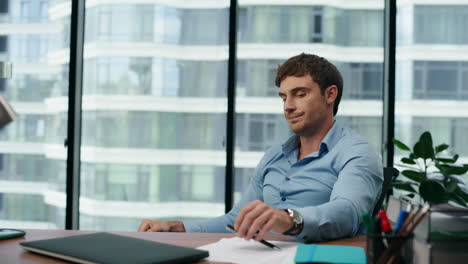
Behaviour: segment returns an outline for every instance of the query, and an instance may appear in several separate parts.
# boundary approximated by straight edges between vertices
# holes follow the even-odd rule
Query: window
[[[414,8],[414,39],[415,43],[428,44],[468,44],[468,6],[464,5],[416,5]]]
[[[467,99],[465,90],[466,91],[467,84],[463,76],[467,74],[466,63],[461,62],[439,61],[414,61],[414,97],[420,99]]]
[[[277,66],[282,62],[278,60],[248,59],[250,60],[239,60],[238,67],[238,78],[237,89],[240,90],[239,92],[248,96],[257,97],[273,97],[277,98],[277,88],[274,83],[276,72]]]
[[[251,6],[240,6],[239,11],[238,28],[239,42],[244,43],[253,43],[257,42],[268,43],[299,43],[322,42],[322,24],[323,8],[319,6],[318,7],[306,6],[271,6],[253,5]],[[274,28],[277,30],[270,30]]]
[[[382,71],[383,69],[381,63],[336,63],[338,68],[341,72],[345,81],[345,86],[343,94],[343,97],[349,99],[374,99],[379,100],[382,96],[382,88],[383,76]]]
[[[0,130],[0,142],[2,146],[11,146],[2,149],[0,177],[0,222],[13,228],[33,228],[44,229],[55,228],[64,229],[65,208],[56,206],[56,204],[65,204],[65,174],[66,150],[63,145],[67,129],[67,111],[62,102],[67,102],[68,86],[68,65],[55,62],[54,58],[62,59],[60,47],[55,45],[58,39],[67,39],[69,27],[63,26],[61,31],[54,31],[49,23],[60,25],[70,20],[63,14],[67,14],[66,5],[59,12],[52,10],[49,18],[49,4],[56,1],[42,0],[38,1],[12,0],[1,0],[0,5],[0,26],[8,28],[0,38],[0,56],[12,62],[14,66],[14,73],[11,79],[1,81],[0,89],[4,97],[11,103],[17,114],[17,120]],[[61,195],[54,195],[57,191]],[[10,188],[14,184],[15,188]]]
[[[312,10],[314,11],[313,16],[313,32],[312,32],[310,41],[313,42],[322,42],[322,32],[323,8],[319,7],[316,7]]]
[[[468,121],[464,118],[445,118],[423,117],[417,117],[412,120],[413,137],[411,138],[411,142],[415,142],[419,139],[419,135],[425,131],[430,131],[432,135],[434,144],[438,145],[444,143],[450,146],[448,155],[459,154],[462,161],[468,153],[465,147],[467,143],[466,134],[468,130]]]
[[[400,0],[399,7],[403,12],[398,12],[399,18],[397,28],[408,28],[408,20],[413,23],[413,29],[401,35],[397,49],[398,66],[396,76],[397,83],[396,92],[396,116],[395,137],[412,146],[424,131],[430,131],[432,135],[434,144],[446,143],[450,146],[448,155],[456,153],[460,154],[459,162],[466,163],[467,153],[466,148],[467,118],[460,109],[464,109],[468,95],[467,61],[458,55],[462,46],[468,44],[467,29],[468,5],[454,4],[449,4],[442,1],[433,5],[409,5]],[[403,153],[397,150],[395,154],[395,163],[399,163],[400,158]],[[442,47],[444,51],[437,50],[434,46]],[[422,56],[413,56],[417,53]],[[404,45],[404,49],[398,48]]]
[[[238,114],[237,119],[237,129],[236,134],[237,138],[236,145],[242,151],[257,151],[262,152],[271,146],[276,142],[277,138],[281,138],[285,140],[291,135],[286,122],[282,114]]]
[[[46,21],[48,17],[48,10],[49,2],[47,1],[40,1],[39,4],[39,19],[42,21]]]
[[[112,22],[111,17],[111,13],[110,8],[106,7],[101,7],[97,9],[98,11],[98,15],[97,13],[98,19],[98,25],[99,30],[97,34],[103,40],[109,40],[111,32],[111,26]]]
[[[83,102],[83,106],[82,143],[89,155],[86,160],[82,177],[88,184],[81,184],[81,195],[88,199],[89,203],[80,205],[81,228],[108,230],[135,230],[144,211],[136,203],[154,207],[152,219],[170,219],[207,218],[194,210],[185,211],[179,208],[220,208],[209,212],[215,217],[224,211],[224,195],[220,191],[224,185],[224,159],[222,141],[225,134],[225,103],[227,80],[227,56],[211,56],[224,50],[228,39],[229,8],[223,7],[205,8],[181,8],[176,4],[119,3],[103,2],[86,8],[86,28],[90,29],[85,40],[85,54],[91,54],[84,58]],[[112,211],[105,214],[100,212],[109,207],[113,207]],[[197,5],[197,1],[191,1],[191,5]]]
[[[453,153],[457,153],[463,156],[464,157],[468,156],[468,149],[465,147],[468,146],[468,139],[466,136],[468,133],[468,120],[465,118],[455,118],[453,124],[453,138],[451,142],[450,141],[450,145],[453,149]]]
[[[324,42],[331,44],[337,44],[345,46],[374,46],[381,47],[383,44],[383,34],[381,33],[383,26],[383,11],[378,9],[345,9],[330,7],[326,7],[324,11],[324,16],[323,31],[325,35]]]
[[[28,1],[21,1],[20,4],[20,17],[27,20],[30,16],[30,4],[32,4]]]
[[[0,14],[8,13],[9,11],[9,1],[0,1]]]
[[[228,9],[183,9],[181,17],[182,23],[180,39],[182,45],[226,45],[228,41],[228,35],[226,31],[228,27]]]
[[[8,37],[6,36],[0,36],[0,53],[3,52],[7,52],[8,46]]]
[[[382,122],[380,113],[382,96],[382,78],[383,58],[373,58],[369,55],[375,47],[381,48],[383,44],[383,12],[381,8],[369,7],[369,9],[362,8],[360,1],[346,1],[347,6],[305,4],[301,5],[268,5],[248,3],[242,3],[239,8],[239,38],[237,71],[238,75],[236,97],[236,162],[235,199],[239,199],[253,175],[253,170],[267,148],[274,144],[282,144],[292,134],[283,116],[282,102],[278,95],[278,89],[274,83],[278,65],[291,56],[303,52],[321,55],[332,61],[344,75],[344,91],[337,119],[345,125],[350,126],[368,138],[378,153],[381,148]],[[348,51],[356,55],[352,58],[344,54]],[[356,54],[355,47],[363,48]],[[343,54],[337,51],[344,50]]]
[[[117,1],[94,1],[86,9],[86,25],[83,94],[81,197],[87,200],[80,208],[81,229],[106,230],[134,230],[141,220],[141,205],[152,207],[152,219],[201,219],[222,214],[224,210],[226,114],[229,8],[214,1],[192,1],[184,7],[172,1]],[[378,153],[381,148],[382,124],[383,42],[384,1],[320,1],[301,1],[300,5],[271,1],[240,1],[238,27],[235,169],[235,198],[236,202],[254,175],[255,166],[270,145],[283,143],[292,133],[284,119],[274,80],[278,65],[291,56],[303,52],[322,55],[337,65],[344,78],[344,92],[336,120],[367,138]],[[0,184],[0,222],[7,221],[20,228],[64,228],[65,209],[55,205],[64,203],[66,163],[64,142],[67,132],[68,61],[65,55],[69,46],[70,13],[63,9],[70,0],[0,0],[0,24],[14,23],[13,32],[0,36],[0,53],[16,65],[14,78],[0,81],[1,94],[18,106],[18,120],[0,131],[0,145],[11,146],[0,154],[0,181],[13,181],[21,187],[12,193],[8,184]],[[434,142],[451,144],[450,152],[461,154],[460,160],[467,164],[468,124],[464,111],[468,97],[468,62],[459,53],[468,43],[468,4],[436,1],[428,5],[401,0],[398,5],[395,137],[411,145],[424,130],[432,131]],[[397,150],[394,158],[397,164],[401,154]]]

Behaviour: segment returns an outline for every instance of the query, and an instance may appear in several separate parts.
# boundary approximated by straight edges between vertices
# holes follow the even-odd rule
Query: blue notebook
[[[363,248],[359,247],[351,246],[329,245],[305,244],[300,244],[297,249],[295,257],[295,263],[312,263],[316,262],[325,263],[336,263],[359,264],[366,264],[366,257]]]

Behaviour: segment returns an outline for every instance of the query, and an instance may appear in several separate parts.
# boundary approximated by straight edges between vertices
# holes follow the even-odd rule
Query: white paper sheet
[[[208,250],[210,257],[206,260],[221,262],[230,262],[240,264],[254,263],[257,264],[269,264],[273,263],[284,264],[294,264],[294,258],[297,246],[299,243],[295,242],[275,241],[267,241],[281,248],[281,250],[273,249],[253,240],[247,241],[238,237],[234,237],[232,238],[226,238],[214,243],[199,247],[199,249]]]

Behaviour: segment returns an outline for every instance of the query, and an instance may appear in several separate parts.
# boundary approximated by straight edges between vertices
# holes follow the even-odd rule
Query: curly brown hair
[[[278,66],[275,81],[276,86],[279,87],[281,82],[289,76],[299,77],[306,76],[308,73],[319,86],[323,96],[326,89],[327,88],[332,85],[336,85],[338,92],[334,103],[333,114],[336,115],[342,94],[343,86],[343,79],[341,74],[334,65],[324,58],[316,55],[303,53],[301,54],[290,58],[282,64]]]

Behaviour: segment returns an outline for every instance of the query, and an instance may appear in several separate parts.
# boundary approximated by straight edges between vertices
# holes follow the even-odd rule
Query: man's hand
[[[155,220],[143,219],[138,229],[138,232],[185,232],[185,228],[182,222],[178,221],[157,221]]]
[[[280,209],[276,209],[258,200],[255,200],[248,204],[240,210],[235,222],[234,227],[237,232],[237,236],[244,238],[247,240],[252,238],[258,241],[262,240],[265,234],[271,231],[279,233],[283,233],[290,229],[294,225],[293,221],[286,211]]]

